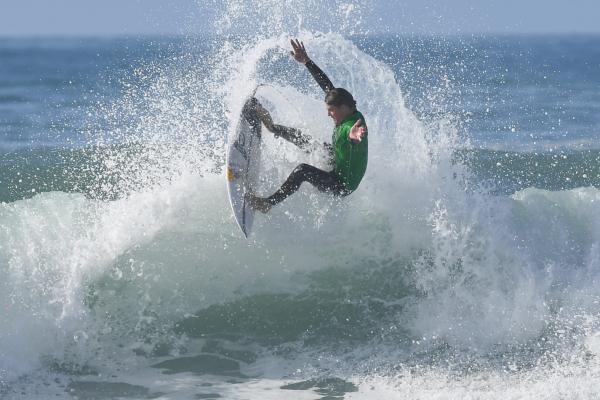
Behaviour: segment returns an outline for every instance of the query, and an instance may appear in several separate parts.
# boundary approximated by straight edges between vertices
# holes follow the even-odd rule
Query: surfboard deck
[[[246,194],[253,189],[257,182],[260,162],[261,126],[261,122],[251,111],[255,92],[247,99],[242,109],[235,132],[229,140],[229,144],[226,169],[230,202],[236,221],[246,238],[250,235],[254,218],[254,210],[246,200]]]

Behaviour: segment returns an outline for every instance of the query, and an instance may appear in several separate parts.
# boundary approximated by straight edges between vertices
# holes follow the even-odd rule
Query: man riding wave
[[[333,170],[326,171],[305,163],[298,165],[279,189],[269,197],[264,198],[258,197],[251,193],[246,194],[246,199],[254,209],[266,213],[275,205],[281,202],[298,190],[302,182],[309,182],[321,192],[327,192],[337,196],[346,196],[353,192],[359,185],[366,171],[368,156],[368,150],[367,127],[363,115],[357,110],[354,98],[345,88],[335,88],[330,80],[320,68],[308,57],[304,44],[297,40],[291,40],[292,49],[291,54],[295,60],[305,65],[316,81],[325,93],[325,99],[328,115],[333,119],[335,126],[332,137],[332,145],[324,144],[330,151]],[[255,98],[251,98],[244,107],[244,113],[254,119],[260,120],[268,130],[274,133],[275,137],[281,137],[304,150],[312,139],[297,129],[274,124],[269,113]]]

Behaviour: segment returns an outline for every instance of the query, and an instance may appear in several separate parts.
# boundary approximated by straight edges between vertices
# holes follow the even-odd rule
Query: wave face
[[[43,174],[24,166],[34,190],[23,199],[7,190],[0,205],[0,389],[8,398],[57,396],[146,398],[220,395],[226,398],[280,396],[294,389],[302,397],[371,398],[454,397],[471,391],[487,398],[516,396],[552,398],[544,388],[553,387],[556,399],[577,389],[583,399],[596,392],[598,379],[600,275],[600,191],[591,186],[538,189],[521,184],[506,193],[479,183],[496,173],[503,175],[498,153],[464,156],[465,140],[447,114],[423,121],[408,108],[392,68],[363,51],[343,35],[361,33],[359,20],[367,5],[335,2],[324,8],[313,2],[292,2],[294,13],[274,2],[229,1],[215,23],[225,38],[206,44],[189,41],[186,53],[174,61],[153,63],[134,71],[124,85],[122,98],[93,110],[109,129],[97,132],[94,145],[75,152],[73,170]],[[329,141],[332,129],[319,90],[304,68],[290,60],[288,31],[303,40],[311,56],[337,85],[351,90],[369,126],[370,157],[368,171],[358,191],[341,200],[322,195],[307,185],[266,216],[257,216],[252,237],[245,241],[230,213],[223,168],[227,137],[233,130],[245,98],[259,85],[258,95],[278,123],[298,127],[318,141]],[[324,166],[320,152],[307,155],[267,134],[264,139],[262,193],[274,191],[299,161]],[[303,20],[319,14],[313,22],[340,20],[338,32],[309,33]],[[257,21],[256,33],[243,38],[233,33],[256,22],[255,14],[270,16]],[[538,159],[507,157],[526,168]],[[507,179],[520,183],[519,167],[513,167]],[[538,160],[548,175],[553,158]],[[196,66],[198,54],[203,54],[203,69]]]

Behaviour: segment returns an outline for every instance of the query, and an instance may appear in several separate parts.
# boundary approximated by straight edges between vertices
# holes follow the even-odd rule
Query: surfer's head
[[[345,117],[356,111],[356,102],[353,97],[352,94],[345,89],[341,88],[333,88],[326,94],[325,101],[327,108],[328,114],[334,121],[337,125],[341,123]]]

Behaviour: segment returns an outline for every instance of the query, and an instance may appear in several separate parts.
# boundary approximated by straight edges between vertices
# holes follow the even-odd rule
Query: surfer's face
[[[343,104],[339,106],[331,105],[327,105],[327,110],[328,116],[332,118],[337,126],[342,122],[344,118],[352,113],[352,109],[348,106]]]

